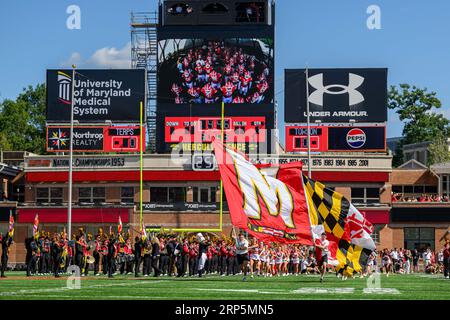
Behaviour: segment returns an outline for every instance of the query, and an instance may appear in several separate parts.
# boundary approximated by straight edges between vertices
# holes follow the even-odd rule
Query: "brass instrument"
[[[89,264],[93,264],[95,262],[95,258],[91,255],[89,256],[87,256],[86,262]]]
[[[60,267],[62,270],[65,266],[68,254],[68,251],[67,246],[64,246],[63,249],[63,253],[62,251],[61,258]]]

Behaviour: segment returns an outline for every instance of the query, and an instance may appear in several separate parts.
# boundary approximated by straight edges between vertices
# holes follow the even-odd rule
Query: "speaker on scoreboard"
[[[219,1],[203,0],[169,0],[162,3],[161,8],[162,26],[173,25],[231,25],[254,24],[270,24],[270,1],[266,0],[255,1],[249,0],[223,0]]]

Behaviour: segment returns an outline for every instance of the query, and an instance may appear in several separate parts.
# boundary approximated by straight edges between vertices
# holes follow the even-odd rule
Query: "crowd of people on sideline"
[[[254,238],[247,240],[243,234],[220,238],[213,236],[199,234],[190,236],[184,235],[139,235],[132,239],[130,233],[105,234],[101,228],[95,237],[80,229],[78,234],[73,236],[73,240],[68,240],[66,234],[40,232],[33,237],[27,238],[25,242],[26,252],[26,276],[52,275],[56,277],[78,271],[82,277],[90,275],[112,277],[117,274],[150,277],[168,276],[177,277],[189,277],[211,275],[227,276],[242,275],[244,281],[249,276],[276,277],[305,274],[321,274],[321,282],[326,272],[335,272],[330,262],[329,244],[324,233],[315,247],[300,245],[286,245],[271,243],[265,243]],[[447,241],[442,249],[435,252],[429,248],[423,251],[398,248],[384,249],[371,255],[365,269],[360,274],[361,278],[378,271],[387,275],[394,274],[406,274],[422,272],[433,274],[443,273],[449,279],[450,257],[450,241]],[[6,269],[8,251],[12,241],[11,237],[5,237],[1,240],[3,249],[1,273],[3,277]]]
[[[444,273],[445,278],[449,279],[449,268],[450,246],[449,242],[446,242],[443,248],[437,251],[432,251],[430,248],[420,251],[416,249],[412,250],[402,249],[404,248],[385,249],[381,250],[379,257],[380,257],[381,263],[380,270],[388,276],[393,273],[404,274],[423,272],[430,274]],[[419,266],[419,262],[422,262],[421,267]]]
[[[448,196],[441,196],[437,194],[433,195],[427,194],[423,194],[419,196],[406,196],[402,194],[398,193],[392,193],[391,201],[394,202],[417,202],[421,203],[428,202],[440,203],[441,202],[449,202],[450,200]]]

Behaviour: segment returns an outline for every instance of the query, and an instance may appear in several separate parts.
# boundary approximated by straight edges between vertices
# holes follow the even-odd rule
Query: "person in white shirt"
[[[393,265],[393,272],[396,273],[397,273],[398,269],[398,260],[399,258],[397,248],[394,248],[391,253],[391,257]]]
[[[246,278],[248,269],[249,259],[249,255],[248,253],[249,243],[248,241],[244,236],[241,232],[237,238],[235,238],[236,244],[236,254],[237,260],[239,265],[241,265],[241,269],[244,275],[243,277],[243,281],[246,281]]]
[[[321,274],[320,282],[323,282],[323,279],[325,274],[327,270],[328,259],[329,253],[329,242],[326,238],[326,233],[322,233],[321,236],[320,243],[315,245],[321,250],[321,260],[318,265],[322,267]]]
[[[430,266],[431,262],[432,254],[430,249],[427,249],[424,253],[423,258],[425,262],[425,269],[429,264]]]

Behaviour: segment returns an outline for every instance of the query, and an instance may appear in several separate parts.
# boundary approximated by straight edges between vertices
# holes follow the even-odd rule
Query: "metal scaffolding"
[[[145,69],[147,77],[147,150],[152,153],[156,153],[156,114],[157,92],[157,38],[158,16],[158,12],[132,12],[130,25],[131,29],[131,58],[132,68],[139,69]]]

